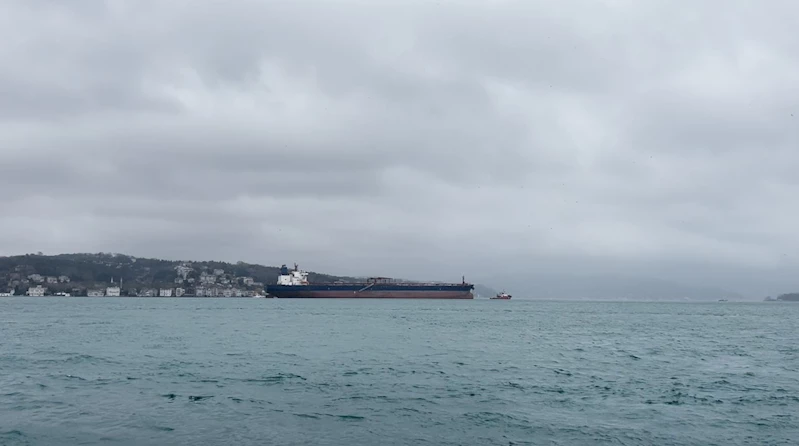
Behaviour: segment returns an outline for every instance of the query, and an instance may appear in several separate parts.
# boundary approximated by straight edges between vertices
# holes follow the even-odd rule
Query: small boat
[[[492,300],[510,300],[512,296],[503,291],[503,292],[499,293],[494,297],[489,298]]]

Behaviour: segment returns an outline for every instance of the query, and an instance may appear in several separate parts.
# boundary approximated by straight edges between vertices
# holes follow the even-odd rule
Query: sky
[[[29,253],[108,252],[173,259],[242,261],[272,265],[299,263],[304,269],[330,273],[460,281],[461,276],[500,287],[504,281],[520,287],[534,277],[639,277],[726,288],[757,296],[799,290],[799,40],[795,36],[796,1],[695,0],[691,2],[619,0],[293,1],[131,0],[4,0],[0,12],[0,256]]]

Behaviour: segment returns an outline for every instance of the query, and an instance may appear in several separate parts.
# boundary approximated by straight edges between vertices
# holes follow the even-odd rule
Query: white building
[[[28,276],[28,279],[32,281],[37,283],[41,283],[44,281],[44,277],[38,274],[32,274]]]
[[[160,289],[159,292],[159,296],[162,297],[172,297],[172,292],[174,291],[170,288],[165,288],[167,289]]]
[[[62,275],[58,277],[58,281],[62,283],[68,283],[70,282],[70,278],[69,277],[65,275]]]
[[[37,287],[29,287],[27,294],[32,297],[41,297],[45,295],[46,289],[47,288],[44,288],[39,285],[35,286]]]
[[[0,297],[10,297],[14,295],[16,291],[12,290],[10,292],[6,292],[0,293]]]
[[[103,289],[88,289],[87,292],[87,296],[90,297],[102,297],[105,295]]]
[[[109,297],[120,297],[121,291],[120,287],[107,287],[106,289],[106,293],[105,295]]]
[[[184,264],[176,267],[175,267],[177,275],[183,280],[186,280],[189,274],[194,269],[189,265]]]
[[[176,288],[175,291],[175,296],[178,297],[182,297],[185,295],[186,291],[184,288]]]
[[[255,280],[251,277],[244,277],[242,280],[243,284],[249,286],[253,285],[254,281]]]
[[[224,270],[222,269],[214,269],[213,274],[216,276],[220,276],[224,275]]]

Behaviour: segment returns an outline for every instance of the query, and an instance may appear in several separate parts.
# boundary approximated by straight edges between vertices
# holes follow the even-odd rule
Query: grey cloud
[[[4,190],[0,203],[11,211],[0,219],[0,254],[36,251],[116,251],[175,258],[219,258],[267,263],[302,262],[313,269],[335,273],[459,279],[462,272],[489,282],[511,267],[508,282],[536,274],[635,275],[761,293],[776,283],[790,286],[789,270],[799,262],[786,254],[799,248],[792,233],[799,221],[796,205],[799,126],[799,50],[791,19],[799,10],[794,2],[701,1],[679,7],[672,2],[397,2],[164,2],[158,1],[64,2],[15,0],[0,6],[0,181]]]

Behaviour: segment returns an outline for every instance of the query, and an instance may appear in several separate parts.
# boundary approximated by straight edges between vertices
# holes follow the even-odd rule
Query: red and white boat
[[[499,293],[494,297],[489,298],[492,300],[510,300],[512,296],[503,291],[503,292]]]

